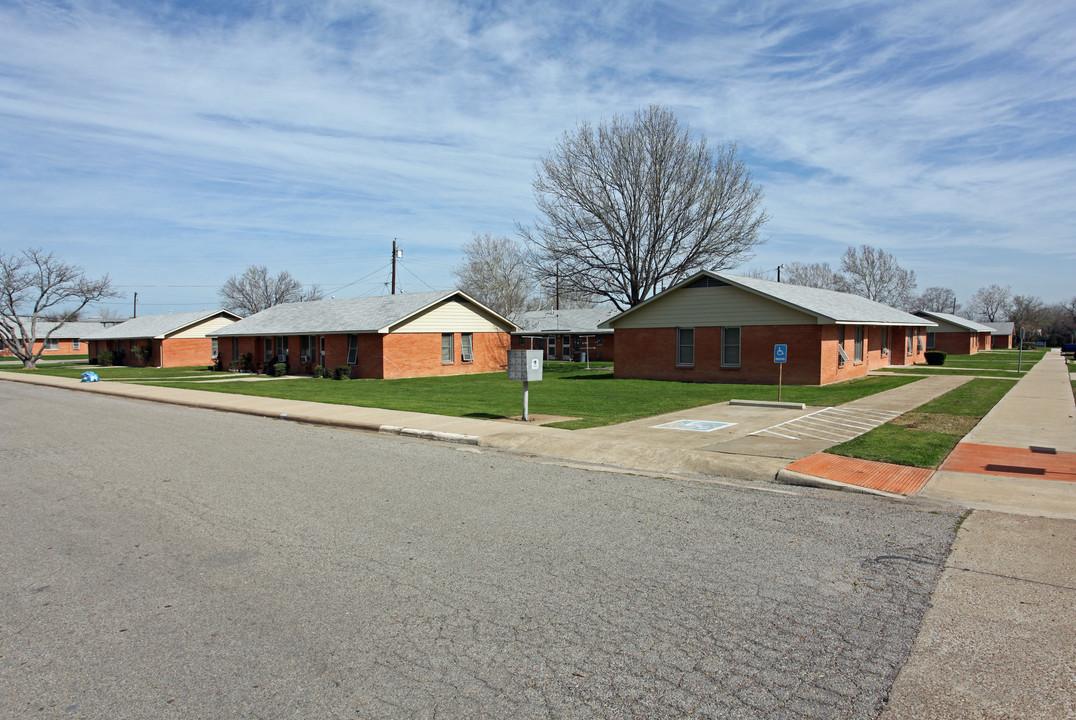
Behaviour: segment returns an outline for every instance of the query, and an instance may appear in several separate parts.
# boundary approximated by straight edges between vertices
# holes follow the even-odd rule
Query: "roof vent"
[[[708,275],[705,275],[684,287],[688,289],[711,287],[723,287],[728,286],[728,283],[712,277]]]

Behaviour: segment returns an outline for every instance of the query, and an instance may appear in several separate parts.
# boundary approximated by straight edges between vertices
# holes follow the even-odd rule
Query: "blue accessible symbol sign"
[[[787,357],[787,344],[775,344],[774,349],[774,362],[779,364],[786,363]]]

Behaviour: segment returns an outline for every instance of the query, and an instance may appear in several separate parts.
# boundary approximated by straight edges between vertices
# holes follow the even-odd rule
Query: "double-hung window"
[[[694,328],[677,328],[677,349],[676,364],[679,366],[692,366],[694,363]]]
[[[926,335],[926,349],[931,350],[935,349],[935,345],[936,339],[935,332],[927,330]]]
[[[276,361],[279,363],[288,361],[288,336],[276,336],[275,340],[276,346]]]
[[[443,333],[441,337],[442,351],[442,364],[454,364],[454,337],[453,333]]]
[[[854,336],[854,361],[858,363],[862,362],[864,358],[864,328],[861,324],[855,327]]]
[[[473,362],[473,335],[470,333],[463,333],[461,336],[461,361],[465,363],[469,363]]]
[[[72,350],[80,350],[81,347],[79,339],[73,339],[72,342]]]
[[[348,340],[348,344],[347,365],[356,365],[357,363],[358,346],[356,334],[350,334],[347,336]]]
[[[58,350],[58,341],[54,338],[49,338],[44,340],[43,345],[44,345],[43,349],[49,351],[53,351]]]
[[[721,363],[722,367],[739,367],[741,364],[741,328],[737,327],[722,327],[722,350]]]

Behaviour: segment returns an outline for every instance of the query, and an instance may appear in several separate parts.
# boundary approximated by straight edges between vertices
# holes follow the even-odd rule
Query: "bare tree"
[[[252,266],[247,268],[242,275],[230,277],[218,291],[218,296],[225,308],[244,316],[248,316],[278,304],[319,300],[323,299],[324,295],[319,286],[315,284],[306,288],[286,270],[275,276],[270,276],[266,266]]]
[[[472,239],[463,246],[464,261],[452,270],[460,289],[499,314],[510,319],[516,318],[522,313],[538,307],[533,292],[535,281],[529,270],[524,248],[520,243],[505,236],[475,233]]]
[[[1017,295],[1012,298],[1011,308],[1008,315],[1009,320],[1014,323],[1014,329],[1017,337],[1021,337],[1021,329],[1026,336],[1038,335],[1048,321],[1045,305],[1039,297]]]
[[[835,272],[827,262],[819,263],[808,263],[793,262],[782,265],[782,281],[791,284],[824,289],[843,291],[847,289],[847,282],[839,273]]]
[[[900,266],[893,255],[869,245],[862,245],[857,248],[849,247],[842,256],[841,270],[847,283],[846,291],[899,309],[910,310],[915,304],[916,275],[914,271],[905,269]]]
[[[521,235],[532,245],[536,278],[546,284],[559,274],[564,290],[608,299],[620,310],[637,304],[658,291],[703,268],[715,270],[734,267],[750,259],[752,248],[761,242],[759,231],[768,218],[761,208],[763,190],[752,182],[751,172],[737,158],[735,144],[725,144],[712,151],[704,139],[695,140],[670,110],[653,104],[636,112],[631,120],[618,116],[595,127],[584,121],[574,132],[566,132],[537,168],[533,188],[540,216],[534,229],[520,227]]]
[[[956,314],[959,308],[955,292],[951,288],[937,287],[930,287],[925,290],[918,300],[918,309],[933,312]]]
[[[1012,304],[1011,289],[1007,286],[1003,288],[995,284],[988,286],[979,288],[969,301],[966,308],[969,315],[974,319],[989,322],[995,322],[1008,315]]]
[[[66,322],[74,320],[88,303],[119,296],[107,275],[97,280],[89,279],[81,267],[64,262],[54,254],[38,248],[32,248],[15,253],[7,254],[0,252],[0,344],[8,348],[14,356],[23,362],[25,368],[34,368],[43,351],[45,344]],[[39,324],[47,315],[54,323],[49,330],[39,337]]]

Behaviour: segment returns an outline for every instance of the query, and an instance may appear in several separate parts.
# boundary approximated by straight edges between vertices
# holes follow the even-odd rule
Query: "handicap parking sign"
[[[787,344],[775,344],[774,349],[774,363],[786,363],[787,357]]]

